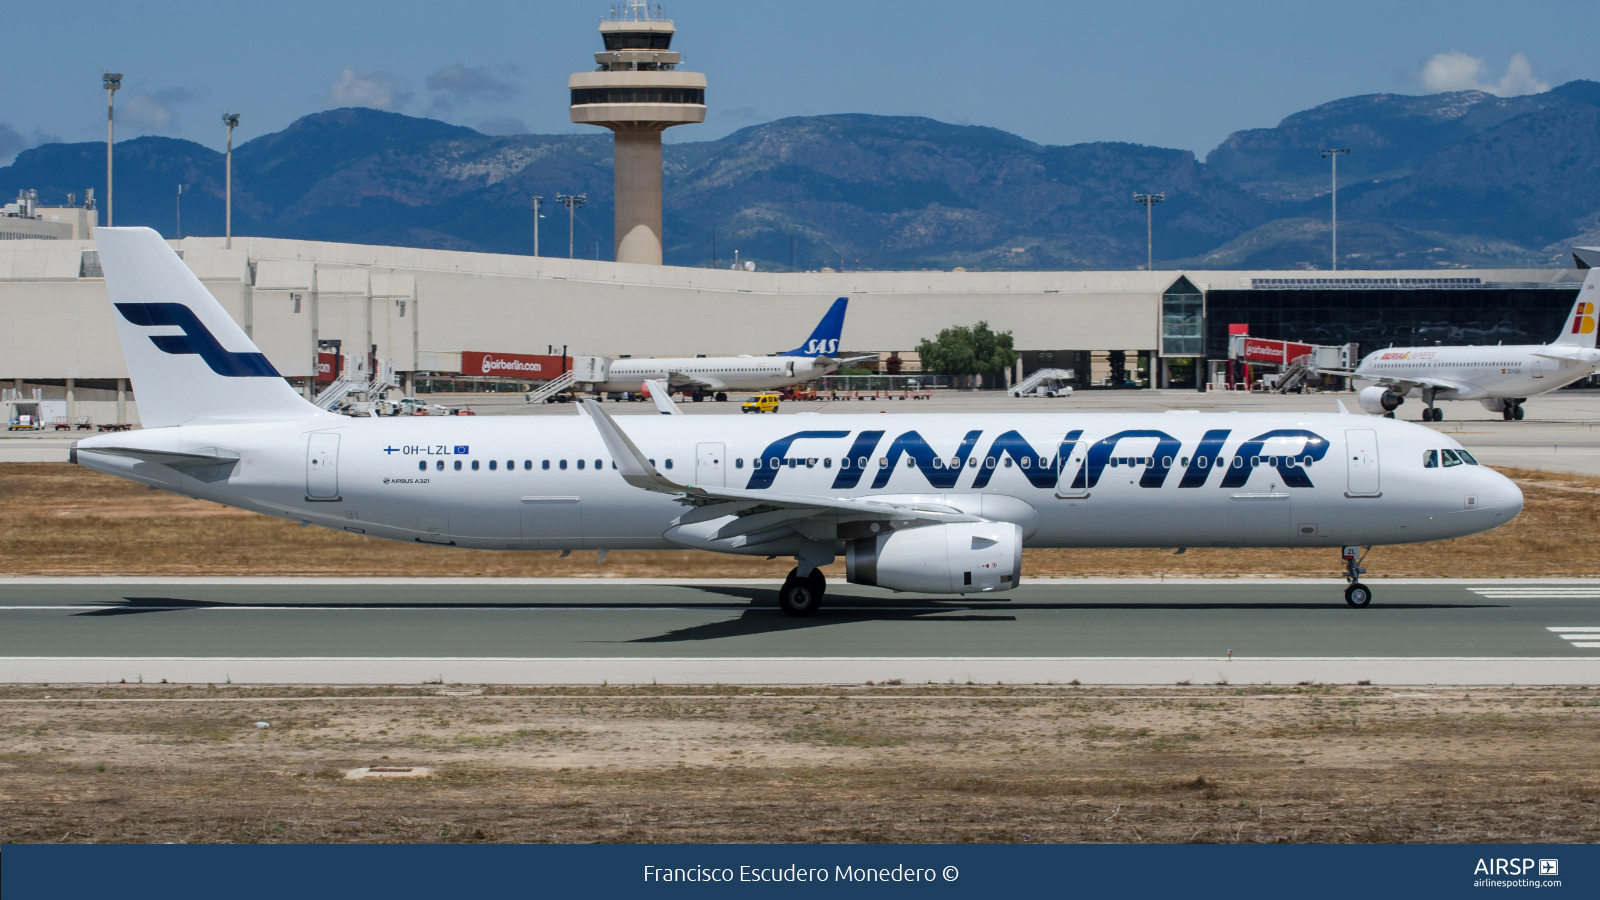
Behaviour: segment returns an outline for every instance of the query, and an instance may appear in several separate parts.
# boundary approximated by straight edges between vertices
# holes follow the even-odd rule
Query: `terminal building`
[[[1201,388],[1226,365],[1230,329],[1263,338],[1359,346],[1360,353],[1395,344],[1541,343],[1555,338],[1583,277],[1579,269],[1302,272],[1230,271],[843,272],[777,273],[236,237],[230,251],[220,238],[187,238],[169,243],[286,378],[309,394],[335,354],[367,347],[375,358],[392,362],[402,387],[522,388],[530,371],[464,372],[463,361],[556,353],[603,356],[769,354],[798,346],[835,297],[851,298],[840,355],[899,353],[906,373],[917,372],[914,349],[944,328],[986,321],[996,331],[1011,331],[1021,358],[1006,383],[1044,368],[1068,370],[1076,388]],[[137,424],[137,395],[131,391],[94,243],[62,237],[0,241],[0,384],[13,399],[41,398],[45,421]]]

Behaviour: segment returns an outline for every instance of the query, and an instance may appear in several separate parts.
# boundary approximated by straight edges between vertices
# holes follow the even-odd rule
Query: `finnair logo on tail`
[[[132,324],[142,327],[170,326],[179,328],[183,333],[179,335],[149,335],[151,342],[163,352],[176,355],[189,354],[199,355],[214,372],[225,377],[281,377],[264,355],[258,352],[242,353],[227,351],[189,308],[179,303],[115,303],[120,314]]]

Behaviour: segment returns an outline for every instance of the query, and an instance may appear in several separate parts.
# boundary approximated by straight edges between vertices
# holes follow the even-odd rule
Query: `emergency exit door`
[[[307,498],[313,500],[339,500],[337,467],[338,463],[339,435],[335,433],[314,433],[309,436],[306,474],[307,488]]]
[[[703,486],[718,487],[725,487],[725,445],[721,443],[702,443],[697,445],[695,484]]]
[[[1348,472],[1348,485],[1347,496],[1378,496],[1380,492],[1380,476],[1377,431],[1369,429],[1348,429],[1346,433],[1346,452]]]

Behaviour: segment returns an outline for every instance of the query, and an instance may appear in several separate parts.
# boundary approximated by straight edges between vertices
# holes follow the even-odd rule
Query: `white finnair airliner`
[[[1356,381],[1376,382],[1360,390],[1359,402],[1366,412],[1391,418],[1407,396],[1419,396],[1427,406],[1422,415],[1423,421],[1443,421],[1443,411],[1434,405],[1440,400],[1477,400],[1492,412],[1501,412],[1505,420],[1524,419],[1523,403],[1529,397],[1566,386],[1600,369],[1600,351],[1597,347],[1596,310],[1600,269],[1590,268],[1561,334],[1552,343],[1539,345],[1388,348],[1366,355],[1353,374]]]
[[[1482,532],[1512,520],[1524,498],[1512,481],[1481,465],[1449,437],[1412,423],[1334,413],[995,414],[833,415],[767,417],[612,416],[591,400],[574,417],[350,418],[320,410],[295,393],[156,232],[142,228],[100,228],[96,237],[116,322],[146,429],[77,441],[71,458],[80,465],[173,492],[307,524],[399,541],[502,550],[698,549],[733,554],[794,557],[798,563],[778,593],[781,607],[791,615],[811,615],[823,600],[821,567],[845,556],[848,582],[903,591],[955,594],[1010,590],[1021,580],[1022,547],[1343,547],[1347,603],[1365,607],[1373,594],[1359,579],[1361,545],[1425,542]]]
[[[829,375],[848,364],[877,356],[836,358],[849,298],[840,297],[832,305],[807,340],[797,348],[774,356],[699,357],[689,358],[625,358],[611,361],[608,374],[610,380],[592,389],[603,394],[641,391],[642,381],[662,380],[674,391],[683,391],[694,395],[714,394],[716,400],[727,400],[726,392],[732,390],[764,391],[771,390]]]

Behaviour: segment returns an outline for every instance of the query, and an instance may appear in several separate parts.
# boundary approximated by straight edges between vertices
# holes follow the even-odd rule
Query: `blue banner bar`
[[[556,897],[834,897],[838,896],[1208,898],[1421,898],[1501,896],[1556,891],[1556,896],[1600,896],[1600,848],[1592,845],[1301,845],[1283,846],[1151,845],[379,845],[7,845],[1,850],[0,885],[6,900],[110,898],[319,900],[325,898]]]

